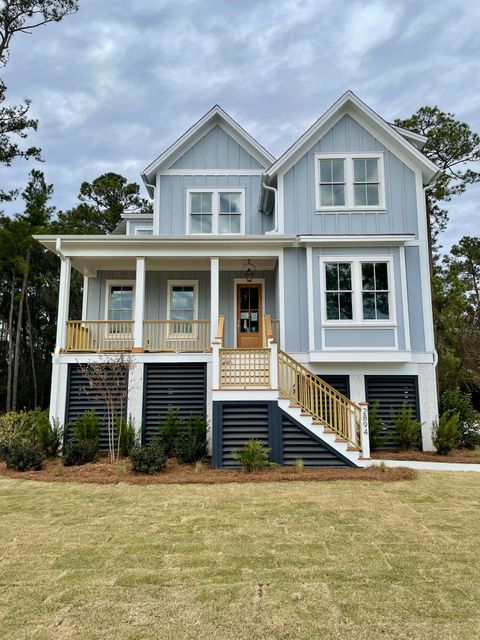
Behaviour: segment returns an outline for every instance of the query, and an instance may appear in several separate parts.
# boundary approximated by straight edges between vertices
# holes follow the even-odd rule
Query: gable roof
[[[417,146],[423,137],[390,124],[384,120],[351,91],[347,91],[277,160],[272,164],[266,172],[269,178],[274,177],[281,169],[283,173],[292,165],[311,147],[315,140],[324,135],[343,115],[348,114],[354,117],[362,125],[367,126],[380,141],[385,140],[386,146],[422,170],[424,182],[428,183],[440,172],[438,167],[419,151]]]
[[[215,105],[176,141],[151,163],[145,169],[142,174],[142,178],[147,185],[157,171],[171,164],[216,125],[220,126],[266,169],[275,161],[274,157],[218,105]]]

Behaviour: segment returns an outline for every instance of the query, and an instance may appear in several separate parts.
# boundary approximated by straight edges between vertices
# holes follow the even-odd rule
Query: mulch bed
[[[197,472],[194,465],[178,465],[174,459],[169,459],[165,471],[155,475],[136,474],[132,472],[128,459],[112,465],[105,457],[96,462],[76,467],[63,467],[60,460],[46,460],[42,471],[18,472],[7,468],[4,463],[0,463],[0,475],[12,478],[54,482],[67,482],[109,484],[127,483],[132,484],[213,484],[259,482],[356,480],[391,482],[415,479],[416,474],[415,470],[404,468],[388,468],[372,467],[364,469],[347,468],[343,469],[333,468],[306,469],[300,470],[294,467],[283,467],[250,473],[234,470],[213,469],[208,463]]]
[[[371,459],[415,461],[420,461],[452,463],[466,463],[480,464],[480,450],[456,449],[451,451],[448,455],[439,455],[435,452],[409,451],[376,451],[371,453]]]

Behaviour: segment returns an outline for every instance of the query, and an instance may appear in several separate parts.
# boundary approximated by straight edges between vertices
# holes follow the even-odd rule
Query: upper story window
[[[380,210],[385,209],[383,154],[323,154],[315,154],[316,198],[316,210],[320,212],[325,211],[360,210]]]
[[[218,189],[214,190],[202,189],[200,190],[187,190],[187,226],[189,234],[244,234],[245,206],[245,190],[225,189]]]
[[[321,258],[321,279],[323,283],[323,309],[324,319],[327,324],[334,323],[390,323],[394,322],[392,298],[393,265],[391,257],[383,258],[378,260],[350,259],[337,259]]]

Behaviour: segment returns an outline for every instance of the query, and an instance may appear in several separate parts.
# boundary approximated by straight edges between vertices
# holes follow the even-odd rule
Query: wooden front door
[[[257,284],[249,283],[247,284],[237,284],[237,348],[262,348],[262,343],[262,284]]]

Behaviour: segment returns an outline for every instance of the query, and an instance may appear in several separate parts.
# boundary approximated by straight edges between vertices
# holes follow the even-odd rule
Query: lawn
[[[394,483],[352,481],[209,485],[95,485],[0,479],[0,639],[196,639],[334,639],[477,639],[480,635],[480,475],[464,473],[420,473],[417,480]]]

